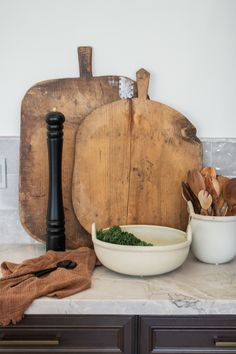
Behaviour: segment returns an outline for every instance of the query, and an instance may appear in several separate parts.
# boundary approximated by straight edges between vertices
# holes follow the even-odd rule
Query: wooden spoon
[[[209,176],[207,176],[204,178],[206,189],[210,195],[211,194],[213,201],[212,199],[212,204],[214,212],[216,216],[220,216],[220,212],[217,206],[219,195],[220,197],[221,189],[218,181],[216,178]]]
[[[235,211],[233,210],[236,204],[236,178],[232,178],[227,182],[223,188],[223,196],[229,207],[227,214],[227,215]]]
[[[228,182],[230,180],[229,178],[225,176],[217,175],[217,177],[216,177],[219,184],[221,188],[221,190],[223,190],[225,186]]]
[[[221,188],[219,183],[217,179],[209,176],[206,176],[204,180],[205,182],[206,190],[211,194],[213,198],[216,197],[218,198],[219,197],[221,192]]]
[[[217,180],[220,186],[221,192],[219,197],[217,201],[217,208],[220,212],[221,217],[222,216],[225,216],[226,212],[227,212],[228,206],[224,198],[223,194],[223,190],[226,184],[228,183],[229,179],[229,178],[224,176],[218,175],[216,176]]]
[[[201,214],[205,215],[209,215],[208,212],[208,210],[211,206],[213,199],[211,195],[211,194],[207,193],[209,192],[205,190],[201,190],[198,194],[198,198],[202,209],[201,212]]]
[[[203,177],[209,176],[215,178],[216,178],[216,172],[215,168],[208,166],[210,167],[206,167],[201,170],[201,175],[202,173]]]
[[[200,213],[201,207],[200,203],[198,199],[192,191],[187,183],[183,182],[182,183],[182,196],[183,198],[186,202],[191,201],[194,209],[195,213]]]
[[[236,205],[234,205],[230,208],[228,208],[226,215],[227,216],[235,216],[236,214]]]
[[[225,201],[223,205],[219,210],[220,210],[220,215],[222,216],[226,216],[228,211],[228,205],[226,201]]]
[[[203,176],[201,175],[200,171],[196,170],[189,170],[188,173],[187,177],[187,181],[189,185],[189,186],[196,197],[198,197],[198,193],[202,190],[204,190],[206,189]]]
[[[224,199],[222,192],[221,192],[220,196],[219,196],[216,201],[216,205],[217,211],[218,209],[221,216],[222,214],[224,209],[226,208],[227,204],[225,200]]]

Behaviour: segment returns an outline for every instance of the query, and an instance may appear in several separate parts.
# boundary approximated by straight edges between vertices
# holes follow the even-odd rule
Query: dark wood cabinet
[[[236,353],[236,316],[207,316],[209,315],[203,316],[198,315],[196,316],[141,316],[139,320],[139,340],[138,344],[139,350],[139,354],[175,354],[179,353],[184,354],[206,354],[210,353],[231,354]]]
[[[137,320],[136,316],[120,316],[104,315],[100,316],[92,315],[32,315],[26,317],[18,324],[10,326],[4,328],[0,328],[0,353],[28,353],[32,354],[39,353],[57,354],[62,353],[77,353],[110,354],[117,353],[132,354],[136,353],[136,336]]]
[[[0,353],[29,353],[33,354],[40,353],[56,354],[63,353],[76,353],[111,354],[115,353],[126,354],[211,354],[236,354],[236,316],[221,315],[205,316],[200,315],[192,316],[135,316],[103,315],[28,315],[18,324],[0,328]]]

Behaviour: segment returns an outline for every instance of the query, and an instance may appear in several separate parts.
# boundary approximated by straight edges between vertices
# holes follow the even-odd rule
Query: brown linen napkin
[[[21,264],[17,264],[9,262],[2,262],[1,267],[4,277],[0,281],[0,325],[5,326],[11,323],[15,323],[21,320],[27,307],[31,304],[34,299],[44,296],[54,296],[61,298],[74,294],[90,287],[91,285],[91,275],[96,263],[96,256],[94,250],[87,247],[82,247],[77,250],[62,252],[49,251],[45,254],[37,258],[25,260]],[[65,260],[72,260],[78,264],[74,269],[69,269],[59,268],[50,273],[38,278],[36,276],[22,274],[30,272],[53,267],[59,262]],[[21,277],[12,278],[10,277],[21,275]]]

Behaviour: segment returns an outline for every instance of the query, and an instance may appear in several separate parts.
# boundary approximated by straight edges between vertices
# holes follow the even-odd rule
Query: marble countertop
[[[113,314],[170,315],[207,314],[236,314],[236,259],[230,263],[222,265],[209,265],[199,262],[190,254],[186,262],[178,269],[165,275],[148,277],[134,277],[126,276],[110,271],[102,266],[97,267],[94,272],[92,278],[92,287],[82,292],[63,299],[51,298],[44,297],[36,300],[33,303],[27,310],[26,314]],[[32,258],[37,257],[45,252],[45,246],[37,244],[33,245],[13,244],[9,245],[5,244],[0,246],[0,262],[6,260],[18,263],[27,258]]]

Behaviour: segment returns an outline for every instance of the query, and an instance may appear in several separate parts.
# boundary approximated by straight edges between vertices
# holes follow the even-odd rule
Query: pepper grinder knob
[[[47,125],[47,136],[48,152],[49,174],[48,204],[46,226],[46,250],[65,251],[65,227],[64,214],[62,190],[62,161],[63,139],[63,125],[65,118],[63,114],[55,111],[56,112],[49,112],[45,118]]]

